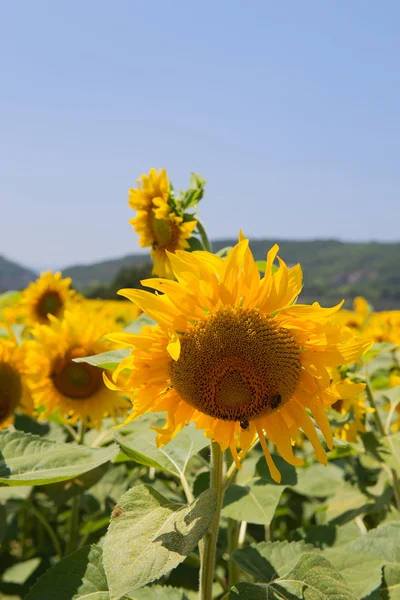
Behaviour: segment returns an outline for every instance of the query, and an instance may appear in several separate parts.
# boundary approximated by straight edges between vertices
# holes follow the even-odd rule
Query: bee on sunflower
[[[54,273],[50,271],[41,274],[40,278],[30,284],[22,293],[18,306],[23,311],[25,323],[32,326],[38,323],[49,323],[49,315],[62,319],[64,312],[78,296],[74,290],[70,288],[72,280],[69,278],[62,278],[62,274],[59,272]]]
[[[259,439],[273,479],[280,482],[280,474],[269,452],[266,437],[273,443],[286,461],[295,466],[302,465],[302,460],[293,454],[292,442],[301,428],[313,446],[318,460],[326,465],[327,458],[310,413],[324,435],[328,448],[333,446],[332,431],[325,411],[337,398],[331,391],[331,381],[328,369],[355,361],[370,347],[371,343],[355,339],[350,329],[333,323],[332,318],[339,310],[342,304],[325,310],[317,302],[310,306],[295,303],[302,287],[302,272],[299,264],[289,269],[279,257],[279,268],[274,272],[273,265],[279,249],[277,244],[268,252],[264,277],[261,279],[247,240],[241,234],[238,242],[224,259],[205,251],[167,253],[176,281],[157,278],[142,281],[143,285],[163,293],[158,296],[143,290],[124,289],[119,293],[131,300],[157,322],[158,326],[144,328],[140,334],[118,333],[108,336],[112,341],[132,348],[130,356],[123,360],[113,375],[113,381],[106,380],[110,389],[122,391],[132,399],[133,411],[126,422],[151,411],[167,411],[167,421],[164,427],[157,429],[159,446],[166,444],[191,420],[212,440],[219,443],[222,450],[230,449],[237,466],[255,441]],[[126,369],[131,371],[122,381],[119,374]]]
[[[9,337],[0,337],[0,429],[3,429],[14,422],[14,417],[16,411],[31,415],[33,414],[33,402],[25,379],[26,363],[26,347],[23,343],[20,347],[12,332],[6,325],[2,325],[2,329],[9,332]]]
[[[114,318],[97,313],[89,314],[83,306],[78,306],[72,311],[66,311],[62,320],[50,315],[50,324],[35,325],[32,331],[34,339],[26,341],[27,347],[28,379],[35,406],[39,413],[40,421],[57,411],[70,423],[75,424],[80,418],[85,425],[98,427],[105,416],[115,417],[126,412],[128,405],[125,399],[109,390],[103,382],[102,370],[85,362],[75,362],[74,359],[99,354],[114,348],[112,344],[104,339],[104,335],[115,323]]]
[[[144,174],[137,180],[137,188],[129,189],[129,206],[137,212],[136,217],[129,221],[135,231],[139,236],[139,243],[141,247],[151,247],[150,253],[154,263],[152,273],[164,277],[173,278],[174,276],[168,256],[169,253],[174,253],[178,250],[188,250],[190,246],[190,240],[198,224],[198,220],[192,215],[186,211],[197,203],[203,195],[204,180],[193,174],[192,181],[192,187],[180,197],[175,197],[173,189],[165,169],[160,170],[150,169],[148,176]]]

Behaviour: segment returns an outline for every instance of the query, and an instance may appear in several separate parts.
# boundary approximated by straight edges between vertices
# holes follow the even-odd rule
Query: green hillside
[[[400,273],[399,269],[400,243],[346,243],[333,240],[298,241],[278,241],[280,248],[280,255],[290,266],[300,262],[304,273],[304,289],[300,300],[306,302],[317,301],[328,305],[346,298],[348,307],[351,299],[358,295],[363,295],[379,310],[400,308]],[[116,290],[122,287],[136,286],[139,279],[147,276],[151,272],[147,254],[133,254],[122,258],[89,265],[76,266],[64,270],[64,275],[72,277],[76,287],[92,296],[107,297],[114,297]],[[264,260],[267,251],[274,244],[276,240],[252,240],[251,247],[256,260]],[[213,250],[217,251],[236,242],[232,239],[213,241]]]
[[[400,309],[400,243],[346,243],[333,240],[295,241],[278,241],[280,248],[280,255],[290,266],[300,262],[304,273],[304,288],[301,299],[305,302],[318,301],[327,306],[344,298],[349,301],[357,295],[364,295],[377,310],[390,309]],[[129,255],[119,258],[86,265],[73,266],[64,270],[62,275],[72,277],[75,288],[92,297],[114,297],[117,290],[123,287],[133,287],[139,285],[138,281],[150,275],[151,267],[148,253]],[[23,288],[38,275],[32,271],[0,256],[0,291]],[[267,250],[276,242],[273,240],[252,240],[251,247],[256,260],[264,260]],[[213,250],[218,251],[223,248],[234,244],[236,239],[213,241]]]
[[[87,265],[76,265],[63,269],[63,276],[72,278],[76,288],[82,290],[86,290],[98,284],[110,284],[120,270],[126,267],[130,267],[135,266],[139,267],[149,261],[149,255],[145,253],[141,254],[133,254],[118,258]]]
[[[37,274],[31,270],[5,258],[6,257],[0,255],[0,292],[11,290],[18,290],[24,288],[32,281],[36,279]]]

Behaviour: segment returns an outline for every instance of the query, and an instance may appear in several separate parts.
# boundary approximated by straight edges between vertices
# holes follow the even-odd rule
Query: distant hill
[[[120,270],[126,267],[130,267],[135,266],[139,267],[149,262],[149,254],[132,254],[116,259],[112,259],[88,265],[75,265],[62,270],[63,276],[72,278],[75,287],[80,290],[86,290],[98,284],[108,284],[113,280]]]
[[[376,310],[393,309],[400,309],[400,243],[350,243],[333,240],[296,241],[278,240],[280,255],[289,266],[300,262],[303,268],[304,284],[301,301],[306,302],[318,301],[324,305],[330,305],[346,298],[346,307],[350,308],[352,299],[358,295],[364,295]],[[71,277],[76,288],[92,297],[115,297],[116,289],[137,286],[139,280],[148,276],[151,271],[148,254],[131,254],[118,259],[113,259],[92,264],[72,266],[63,270],[63,275]],[[11,289],[21,289],[38,276],[34,272],[8,260],[0,256],[0,291]],[[264,260],[267,252],[276,240],[252,240],[250,245],[256,260]],[[226,239],[213,242],[213,250],[217,252],[223,248],[236,244],[236,239]]]
[[[301,299],[304,302],[318,301],[327,306],[344,298],[349,301],[345,304],[350,307],[349,303],[356,295],[363,295],[379,310],[400,308],[400,243],[380,243],[376,242],[360,243],[341,242],[334,240],[292,241],[278,240],[280,255],[290,266],[300,262],[303,268],[304,278],[304,287]],[[81,265],[68,268],[63,271],[64,276],[71,276],[76,287],[82,291],[86,291],[97,286],[103,287],[121,279],[118,275],[123,269],[125,281],[130,270],[135,281],[137,271],[146,269],[149,258],[147,254],[132,254],[120,258],[88,265]],[[264,260],[268,249],[277,241],[264,239],[252,241],[250,245],[256,260]],[[225,247],[234,245],[237,240],[233,239],[213,241],[213,251],[217,252]]]
[[[10,290],[19,290],[25,288],[29,283],[37,278],[37,273],[12,261],[11,261],[0,255],[0,292],[4,292]]]

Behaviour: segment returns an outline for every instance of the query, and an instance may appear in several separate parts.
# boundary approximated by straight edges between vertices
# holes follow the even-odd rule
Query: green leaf
[[[100,449],[68,444],[64,444],[41,438],[35,435],[16,431],[0,431],[0,484],[11,486],[38,485],[71,479],[81,474],[89,471],[112,459],[117,453],[119,449],[115,445]]]
[[[400,385],[399,385],[390,389],[386,389],[382,394],[382,396],[391,402],[392,404],[397,405],[400,401]]]
[[[225,258],[229,253],[232,250],[233,246],[228,246],[221,249],[217,252],[216,251],[216,255],[222,258]]]
[[[332,523],[320,525],[312,525],[306,528],[304,541],[320,548],[325,548],[329,546],[332,546],[336,548],[346,545],[359,538],[361,534],[360,530],[355,521],[350,521],[341,526],[336,525]]]
[[[79,495],[93,486],[102,478],[108,469],[108,465],[105,463],[97,467],[70,480],[65,481],[61,481],[43,486],[43,488],[39,488],[39,491],[47,495],[55,504],[59,506],[66,503],[71,498],[77,495]]]
[[[263,585],[248,583],[239,583],[230,590],[228,598],[230,600],[281,600],[285,598],[285,596],[276,593],[272,585]]]
[[[149,486],[142,485],[133,488],[123,495],[118,504],[121,514],[111,521],[104,543],[104,564],[112,600],[117,600],[139,588],[148,584],[164,575],[181,563],[194,549],[209,527],[214,517],[216,506],[216,495],[214,490],[208,489],[189,505],[173,503]]]
[[[328,549],[323,552],[323,556],[333,564],[339,571],[359,598],[364,598],[381,586],[383,560],[378,558],[359,553],[349,553],[345,547],[344,549]]]
[[[91,356],[84,357],[80,357],[72,360],[75,362],[84,362],[97,367],[108,370],[115,370],[122,360],[129,356],[130,352],[130,348],[123,348],[125,349],[114,350],[106,352]]]
[[[32,587],[25,600],[110,600],[106,578],[102,562],[102,549],[98,546],[84,547],[68,556],[44,573]]]
[[[156,321],[143,312],[139,317],[129,324],[123,331],[136,334],[139,334],[145,325],[152,326],[156,325]]]
[[[266,269],[266,261],[263,261],[259,260],[261,261],[256,261],[256,266],[259,272],[260,271],[261,273],[265,273]]]
[[[381,343],[376,343],[363,355],[362,360],[363,362],[367,362],[376,356],[382,353],[387,353],[395,350],[398,346],[395,344],[387,342],[379,342]]]
[[[28,578],[32,575],[39,565],[42,559],[39,558],[34,558],[21,562],[16,563],[5,571],[2,575],[2,582],[11,583],[21,584],[25,583]]]
[[[188,250],[189,252],[200,251],[204,250],[204,247],[202,243],[197,237],[193,236],[191,236],[188,242],[189,246]]]
[[[374,499],[370,498],[364,494],[356,487],[342,481],[342,487],[338,489],[336,495],[329,498],[326,513],[326,521],[337,521],[339,524],[352,519],[358,515],[371,509],[374,505]]]
[[[6,306],[10,306],[18,302],[21,296],[21,292],[19,291],[8,291],[1,294],[0,295],[0,308],[4,308]]]
[[[384,599],[397,600],[400,598],[400,521],[387,523],[371,530],[366,534],[346,546],[347,555],[358,554],[362,554],[366,557],[374,557],[384,563],[383,576],[383,581],[380,597]]]
[[[245,521],[258,524],[270,524],[281,496],[286,486],[291,484],[296,483],[296,472],[294,468],[286,463],[281,457],[274,456],[274,461],[282,475],[282,480],[281,484],[275,483],[272,479],[263,457],[257,462],[256,470],[256,474],[252,476],[252,470],[244,474],[239,473],[237,481],[241,484],[234,484],[229,486],[225,494],[222,515],[240,521]]]
[[[383,581],[382,586],[380,591],[381,593],[380,597],[385,600],[400,600],[400,564],[399,563],[395,564],[389,564],[384,566],[383,573]]]
[[[115,432],[115,439],[125,453],[132,459],[141,464],[152,467],[179,477],[184,473],[190,459],[202,449],[209,445],[209,441],[204,435],[202,431],[196,430],[194,426],[187,426],[172,440],[165,447],[157,448],[156,441],[156,432],[147,425],[145,428],[141,427],[139,431],[125,436]]]
[[[185,591],[180,589],[167,586],[162,586],[156,585],[154,586],[149,586],[138,590],[134,592],[133,596],[129,596],[134,600],[189,600],[189,598]]]
[[[400,473],[400,432],[396,432],[398,433],[381,438],[380,441],[381,444],[378,450],[380,458],[386,465]]]
[[[314,553],[305,553],[299,559],[296,565],[286,574],[267,583],[257,585],[245,583],[239,583],[229,592],[229,600],[264,600],[293,598],[293,594],[297,598],[304,598],[304,600],[358,600],[356,596],[338,570],[323,557]]]
[[[293,542],[284,541],[282,542],[263,542],[245,547],[234,552],[233,557],[234,561],[239,565],[241,569],[253,576],[258,582],[270,582],[277,574],[280,576],[285,574],[293,568],[301,555],[307,552],[320,551],[303,541]]]
[[[292,489],[296,492],[304,496],[321,498],[333,495],[343,486],[343,470],[330,462],[326,467],[316,462],[307,467],[302,467],[297,469],[297,476],[298,480],[296,485]]]
[[[379,558],[387,562],[396,563],[400,563],[400,522],[390,522],[371,530],[366,534],[346,546],[349,553],[362,553]]]

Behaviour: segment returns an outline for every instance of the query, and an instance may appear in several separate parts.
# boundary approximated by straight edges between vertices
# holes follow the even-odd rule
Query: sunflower
[[[164,218],[170,211],[168,201],[170,196],[171,186],[165,169],[158,170],[151,168],[148,175],[143,174],[137,181],[137,188],[131,188],[129,191],[129,206],[133,209],[137,211],[143,210],[148,211],[155,211],[157,217]]]
[[[358,436],[366,431],[365,425],[366,415],[374,411],[374,409],[367,406],[363,397],[359,395],[365,388],[365,384],[361,383],[354,384],[347,378],[341,380],[339,372],[335,369],[330,372],[333,373],[333,381],[331,387],[332,394],[336,395],[337,399],[332,405],[333,409],[342,415],[347,415],[351,410],[352,414],[352,420],[334,429],[334,436],[345,441],[352,443],[357,441]]]
[[[142,312],[138,307],[127,301],[115,300],[85,299],[82,304],[85,310],[92,312],[99,313],[111,318],[119,325],[125,327],[130,323],[138,318]]]
[[[109,390],[103,383],[102,370],[85,362],[73,362],[77,358],[95,355],[109,350],[113,347],[103,336],[115,323],[114,319],[105,317],[100,314],[89,314],[82,306],[77,306],[74,311],[66,311],[62,320],[51,316],[49,325],[36,325],[31,332],[35,339],[26,342],[28,346],[29,382],[35,406],[40,412],[40,419],[47,417],[57,409],[69,422],[74,423],[80,418],[88,426],[99,426],[103,417],[110,415],[114,417],[120,412],[126,410],[128,404],[125,400]]]
[[[33,410],[33,404],[25,379],[25,345],[19,346],[10,330],[10,337],[4,338],[0,337],[0,429],[5,428],[14,421],[14,412],[19,411],[32,415]],[[8,329],[6,325],[2,325],[2,329]]]
[[[51,271],[41,274],[40,278],[33,282],[23,291],[19,305],[25,311],[25,322],[30,325],[49,322],[49,314],[58,318],[62,317],[65,309],[76,296],[76,292],[70,288],[71,282],[71,278],[63,278],[60,272],[53,273]]]
[[[107,337],[118,343],[133,347],[130,356],[122,361],[108,385],[129,395],[134,408],[127,422],[149,411],[167,411],[166,425],[157,430],[159,447],[166,444],[190,421],[194,421],[198,429],[204,429],[206,436],[219,443],[223,450],[229,448],[237,465],[258,436],[272,476],[277,482],[281,475],[271,458],[265,436],[271,440],[286,461],[297,466],[303,461],[294,455],[291,440],[295,438],[301,428],[313,445],[318,460],[326,465],[327,458],[309,411],[323,433],[328,447],[332,449],[333,437],[325,410],[335,399],[329,392],[331,380],[327,369],[358,359],[371,343],[354,340],[351,331],[332,323],[331,318],[340,308],[323,309],[316,303],[311,306],[294,304],[302,286],[302,273],[299,265],[290,268],[279,258],[279,269],[273,273],[272,267],[279,248],[276,244],[267,254],[265,276],[261,279],[247,240],[241,235],[238,242],[224,259],[204,251],[168,254],[176,280],[150,279],[142,283],[164,294],[160,296],[141,290],[121,290],[120,294],[133,301],[159,324],[153,328],[144,328],[140,334],[118,333]],[[131,372],[119,384],[119,374],[128,368]]]
[[[135,231],[139,236],[139,243],[141,247],[151,247],[151,256],[154,262],[153,273],[164,277],[173,278],[173,273],[167,253],[174,253],[178,250],[184,250],[189,248],[189,239],[197,224],[197,220],[185,220],[182,214],[179,214],[176,203],[173,197],[170,183],[165,169],[158,171],[151,169],[148,176],[144,175],[138,181],[138,188],[129,190],[129,205],[137,211],[137,216],[129,221]]]

